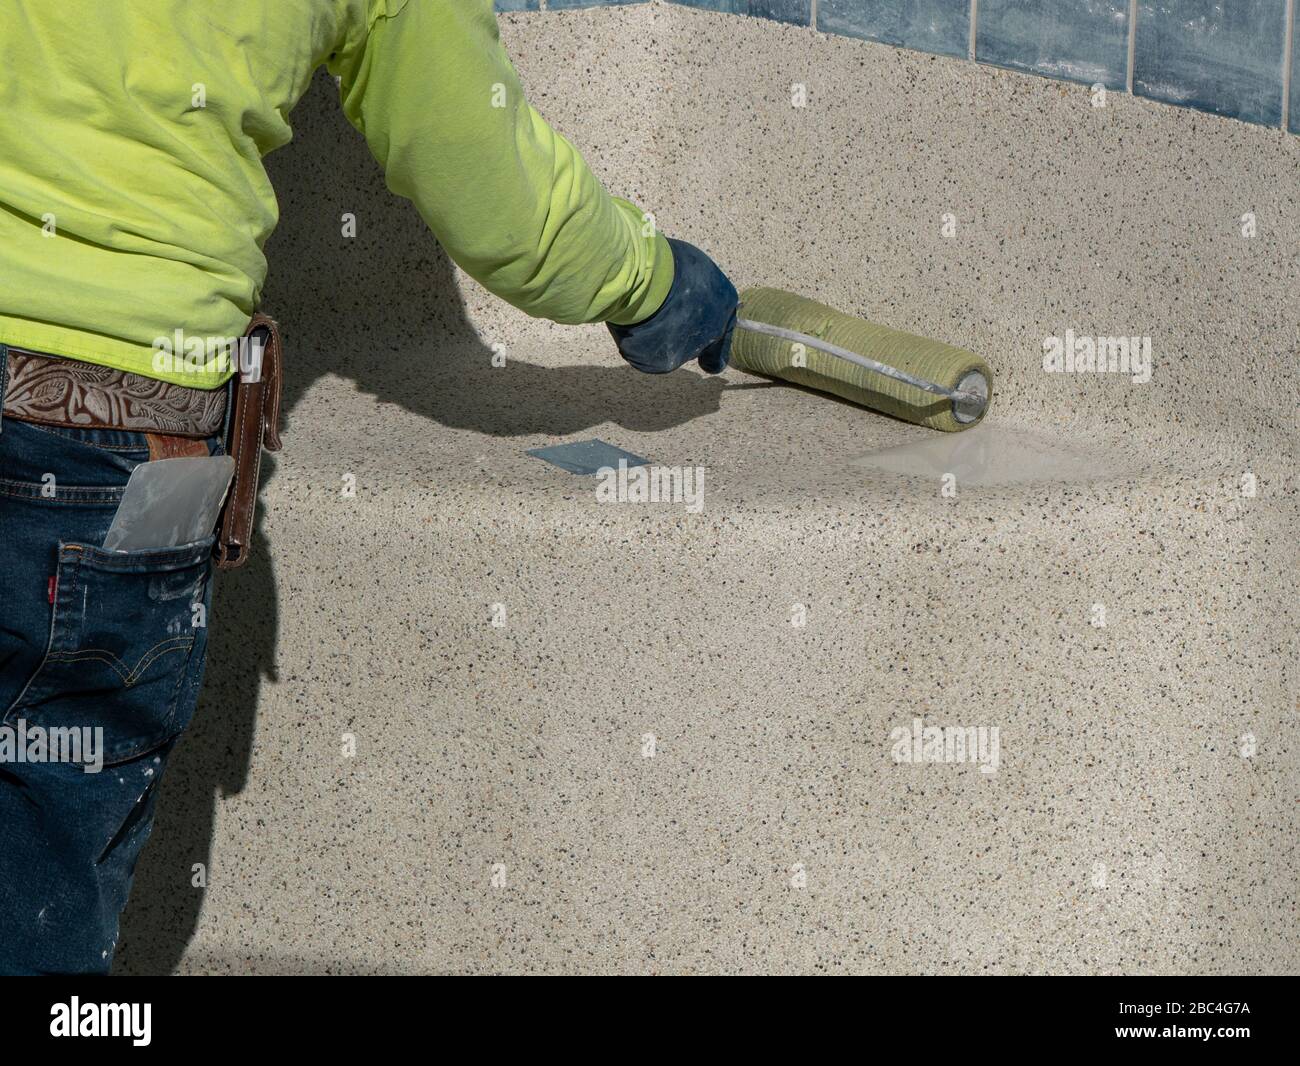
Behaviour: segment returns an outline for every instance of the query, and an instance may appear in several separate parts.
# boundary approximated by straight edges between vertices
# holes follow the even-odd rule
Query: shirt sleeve
[[[339,78],[344,113],[364,137],[385,173],[389,189],[411,200],[453,261],[488,290],[531,315],[565,323],[608,321],[622,325],[641,321],[659,309],[672,283],[673,265],[669,243],[633,204],[608,194],[573,145],[553,129],[526,100],[518,77],[501,43],[491,0],[374,0],[366,33],[354,46],[329,58],[328,69]]]

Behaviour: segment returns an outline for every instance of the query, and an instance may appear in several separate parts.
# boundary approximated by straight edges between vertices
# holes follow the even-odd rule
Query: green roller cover
[[[951,389],[970,371],[979,371],[989,383],[991,405],[993,374],[985,362],[969,351],[846,315],[811,299],[772,288],[754,287],[741,293],[739,317],[804,333]],[[731,351],[731,365],[750,372],[785,380],[825,392],[907,421],[942,431],[960,431],[977,423],[983,416],[964,424],[953,417],[951,400],[874,372],[825,352],[775,337],[736,328]],[[801,354],[804,366],[794,365]]]

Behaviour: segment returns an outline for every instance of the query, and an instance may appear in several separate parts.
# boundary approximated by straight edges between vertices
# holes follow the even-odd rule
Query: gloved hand
[[[674,260],[674,278],[664,302],[653,315],[639,323],[623,326],[607,324],[623,357],[635,368],[646,373],[667,373],[696,358],[707,373],[716,374],[727,366],[738,305],[738,293],[727,277],[705,253],[689,243],[669,238]]]

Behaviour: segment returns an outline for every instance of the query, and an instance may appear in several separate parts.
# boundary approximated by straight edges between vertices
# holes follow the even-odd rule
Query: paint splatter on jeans
[[[203,674],[211,593],[211,539],[164,550],[117,553],[100,549],[131,471],[149,456],[143,433],[46,427],[5,419],[0,425],[0,747],[0,973],[107,973],[137,859],[150,831],[159,781],[173,746],[193,714]],[[221,443],[212,437],[208,449],[218,455]]]

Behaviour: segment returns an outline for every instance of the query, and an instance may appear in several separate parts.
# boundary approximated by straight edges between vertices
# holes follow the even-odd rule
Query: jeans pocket
[[[184,729],[192,715],[205,653],[214,535],[199,541],[171,548],[116,552],[83,543],[60,541],[53,590],[49,641],[43,660],[5,714],[4,723],[14,727],[21,719],[26,729],[78,731],[108,765],[134,758],[169,741]]]

